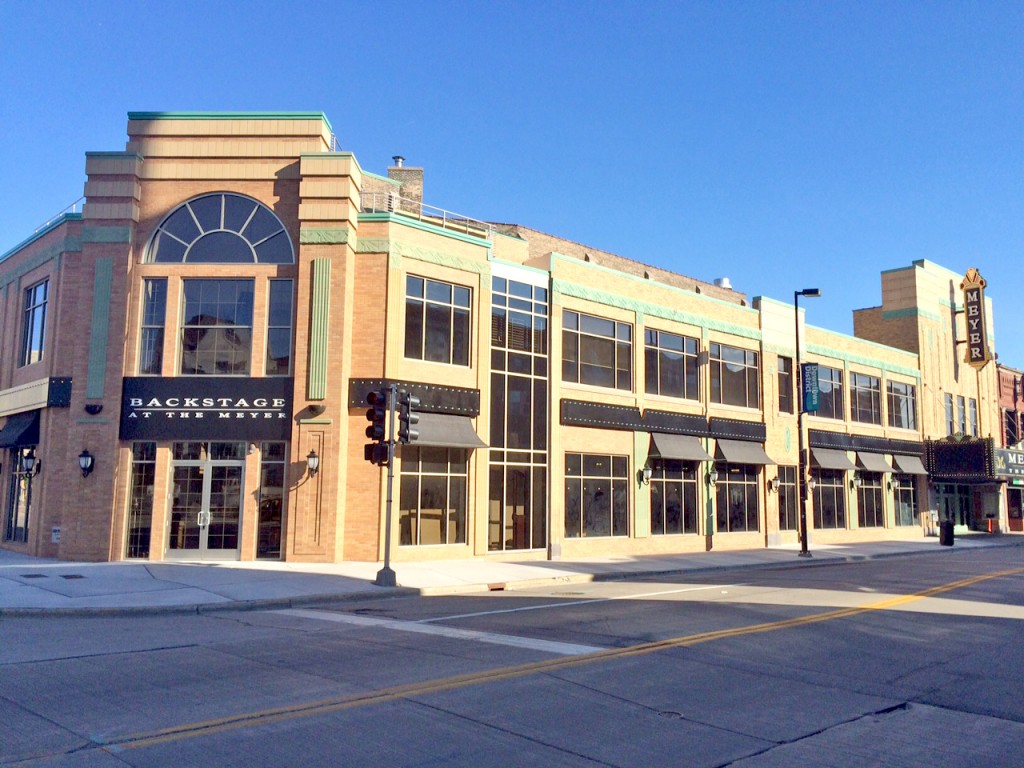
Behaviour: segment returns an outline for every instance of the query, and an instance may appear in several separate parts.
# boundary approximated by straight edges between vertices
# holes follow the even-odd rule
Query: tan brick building
[[[385,176],[364,171],[352,153],[337,150],[332,127],[321,113],[130,113],[125,151],[87,153],[84,207],[51,222],[0,258],[0,417],[2,546],[27,553],[83,560],[280,558],[299,561],[383,560],[388,473],[365,459],[367,394],[385,388],[419,397],[419,440],[396,448],[390,538],[394,560],[488,556],[534,558],[737,549],[799,541],[798,360],[818,365],[819,410],[805,414],[809,542],[827,543],[925,535],[934,509],[968,528],[1006,519],[1000,476],[949,477],[948,450],[989,449],[1002,427],[994,365],[978,369],[956,362],[953,340],[959,276],[926,262],[883,274],[883,306],[856,312],[855,337],[803,325],[798,356],[794,306],[666,271],[518,225],[481,223],[425,204],[423,171],[397,158]]]

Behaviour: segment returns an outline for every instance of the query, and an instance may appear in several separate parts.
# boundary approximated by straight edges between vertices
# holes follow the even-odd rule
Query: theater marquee
[[[987,284],[976,268],[969,268],[961,285],[964,295],[964,310],[967,334],[965,362],[980,371],[991,359],[991,354],[988,346],[984,297],[984,291]]]
[[[120,440],[290,440],[291,426],[293,378],[287,377],[248,378],[225,377],[135,377],[123,379],[120,431]]]

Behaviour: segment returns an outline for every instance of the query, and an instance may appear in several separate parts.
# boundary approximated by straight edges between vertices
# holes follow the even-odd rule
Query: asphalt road
[[[405,598],[297,610],[115,618],[17,618],[0,621],[0,763],[39,766],[474,766],[731,766],[755,768],[774,766],[1020,766],[1024,750],[1024,558],[1020,547],[824,566],[722,573],[703,579],[644,579],[457,597]]]

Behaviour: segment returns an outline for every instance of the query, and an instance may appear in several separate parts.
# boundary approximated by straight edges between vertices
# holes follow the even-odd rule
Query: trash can
[[[950,520],[944,520],[939,523],[939,531],[940,545],[947,546],[953,546],[954,542],[954,523]]]

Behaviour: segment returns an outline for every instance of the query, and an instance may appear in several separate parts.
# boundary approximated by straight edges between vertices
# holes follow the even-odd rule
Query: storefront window
[[[7,520],[4,537],[6,541],[26,543],[28,538],[32,497],[32,485],[37,470],[35,446],[15,448],[11,449],[8,455],[12,469],[8,500]]]
[[[779,488],[778,494],[779,506],[779,530],[798,530],[798,507],[797,466],[778,466]]]
[[[759,530],[758,489],[759,466],[753,465],[744,465],[719,462],[714,465],[719,477],[715,486],[716,496],[717,528],[718,533],[735,532],[755,532]]]
[[[870,472],[860,472],[859,476],[861,481],[857,492],[858,502],[858,523],[860,527],[884,527],[884,513],[882,487],[882,473]]]
[[[148,558],[150,554],[151,536],[156,460],[156,442],[137,442],[132,444],[132,458],[125,558]]]
[[[285,488],[285,473],[287,457],[286,442],[262,442],[260,449],[260,483],[258,497],[258,508],[259,512],[258,525],[257,558],[280,558]]]
[[[565,538],[620,536],[629,536],[629,496],[628,457],[622,456],[570,453],[565,455]]]
[[[651,529],[653,535],[684,534],[692,534],[698,531],[698,514],[696,465],[692,462],[670,461],[656,462],[650,482],[651,514]]]
[[[915,479],[913,475],[901,474],[893,474],[892,479],[895,503],[895,525],[900,526],[909,526],[917,524],[918,510],[915,489]]]
[[[414,448],[406,446],[401,451],[400,510],[400,545],[466,544],[468,460],[466,450],[429,447]]]
[[[844,471],[820,469],[815,471],[812,477],[816,483],[813,494],[814,498],[814,527],[818,529],[841,529],[846,528],[846,490],[844,484]]]

